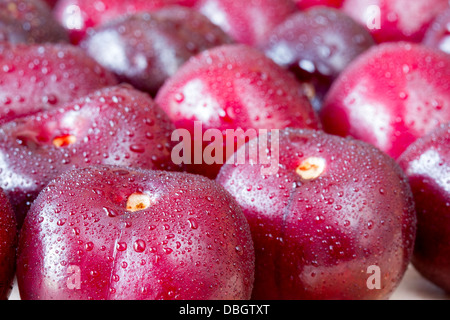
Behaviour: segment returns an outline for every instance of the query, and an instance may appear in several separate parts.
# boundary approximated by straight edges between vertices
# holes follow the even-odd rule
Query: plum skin
[[[133,88],[126,83],[97,90],[61,107],[22,117],[0,125],[0,156],[3,160],[0,166],[0,184],[9,198],[16,214],[17,222],[20,228],[31,203],[48,182],[63,172],[78,167],[83,167],[95,164],[104,164],[123,165],[148,169],[181,170],[180,166],[173,165],[171,158],[171,149],[173,145],[170,136],[175,128],[165,113],[160,109],[149,95]],[[56,140],[68,135],[74,138],[74,142],[64,146],[55,145]]]
[[[303,10],[318,6],[323,6],[335,8],[339,8],[342,4],[343,0],[294,0],[294,1],[299,9]]]
[[[306,83],[314,89],[309,95],[315,108],[319,110],[324,96],[335,79],[357,56],[376,44],[371,35],[365,28],[341,11],[337,9],[322,7],[316,7],[304,11],[300,11],[291,15],[269,33],[267,40],[260,46],[269,57],[282,66],[293,72],[302,83]]]
[[[288,127],[308,128],[315,129],[321,128],[321,124],[318,116],[304,92],[302,87],[293,74],[284,69],[258,50],[247,45],[239,44],[227,44],[206,50],[195,56],[183,65],[172,77],[167,80],[158,92],[155,98],[156,103],[164,110],[177,128],[188,130],[192,139],[192,146],[200,141],[205,147],[206,143],[195,131],[195,122],[201,122],[202,134],[209,129],[219,129],[223,134],[223,141],[226,141],[227,129],[257,130],[262,129],[280,129]],[[189,172],[202,174],[214,180],[222,163],[207,165],[204,160],[201,164],[191,163],[186,166]],[[224,145],[224,155],[229,147]],[[222,162],[226,161],[225,157]]]
[[[249,222],[254,242],[256,258],[256,271],[252,299],[386,299],[393,292],[404,275],[412,254],[416,228],[416,219],[411,191],[404,173],[392,159],[374,147],[358,140],[329,135],[319,131],[286,129],[280,131],[279,146],[279,172],[275,175],[260,175],[261,165],[243,164],[226,164],[222,167],[216,180],[236,198]],[[311,157],[324,158],[326,163],[325,171],[317,179],[305,180],[296,173],[299,163]],[[382,288],[371,290],[367,286],[369,266],[379,266]],[[256,138],[247,145],[251,151]]]
[[[130,83],[137,89],[148,92],[154,97],[162,84],[184,63],[191,57],[208,48],[223,44],[232,42],[231,38],[217,26],[208,19],[198,12],[192,9],[180,6],[173,6],[150,12],[142,12],[124,16],[104,24],[95,27],[79,45],[100,64],[115,74],[119,80]],[[117,56],[111,56],[110,52],[120,52],[121,59],[117,59]]]
[[[327,94],[319,114],[325,131],[329,133],[344,136],[348,135],[372,144],[388,154],[395,159],[399,157],[406,148],[419,137],[428,133],[443,123],[450,121],[450,94],[448,88],[450,77],[450,56],[444,53],[421,45],[404,42],[379,44],[358,56],[338,77]]]
[[[286,19],[291,14],[296,12],[297,8],[295,4],[292,0],[250,0],[246,1],[224,0],[198,0],[195,5],[194,8],[203,14],[220,27],[238,43],[245,44],[256,47],[262,42],[264,42],[271,30]]]
[[[426,278],[449,293],[450,291],[450,215],[450,165],[449,161],[450,153],[449,145],[450,141],[450,123],[438,128],[429,134],[416,140],[400,157],[398,161],[408,177],[414,196],[418,221],[417,234],[412,262],[415,268]]]
[[[13,279],[15,272],[15,265],[17,238],[17,226],[14,212],[8,198],[2,189],[0,189],[0,300],[7,300],[11,292]]]
[[[14,44],[23,43],[32,44],[50,42],[69,42],[69,37],[65,30],[56,20],[53,16],[51,10],[43,0],[9,0],[0,2],[0,42],[6,42]]]
[[[90,31],[92,28],[108,22],[120,17],[125,13],[130,14],[146,11],[147,12],[152,12],[167,6],[177,5],[191,7],[195,4],[196,0],[130,0],[126,1],[120,0],[98,0],[94,6],[90,0],[59,0],[55,5],[53,11],[55,18],[68,32],[70,40],[73,44],[79,44]]]
[[[19,117],[26,116],[41,111],[56,108],[75,99],[86,95],[95,90],[109,86],[117,85],[118,81],[114,75],[102,67],[81,48],[65,43],[46,43],[42,44],[25,44],[9,45],[5,44],[0,46],[0,63],[3,67],[0,70],[1,81],[0,86],[0,124]]]
[[[144,170],[113,166],[96,166],[68,172],[54,180],[41,193],[27,216],[19,241],[17,277],[21,299],[115,299],[119,300],[164,299],[250,299],[254,273],[254,251],[248,224],[239,207],[232,198],[220,185],[206,178],[185,173]],[[124,202],[133,191],[151,195],[151,204],[148,208],[134,212],[126,211]],[[72,270],[80,272],[80,283],[71,282]]]
[[[439,14],[433,22],[431,26],[428,28],[423,40],[422,43],[427,46],[438,49],[450,55],[450,7]]]
[[[425,33],[438,14],[450,6],[447,0],[417,0],[413,1],[403,0],[343,0],[341,10],[345,12],[362,24],[366,25],[378,43],[387,42],[405,41],[418,43],[422,41]],[[373,17],[369,15],[369,20],[367,14],[374,5],[378,7],[379,11],[374,15],[379,17]],[[370,26],[370,19],[379,20],[379,26]]]

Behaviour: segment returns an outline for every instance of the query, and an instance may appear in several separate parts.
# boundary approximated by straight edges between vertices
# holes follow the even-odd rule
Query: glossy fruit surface
[[[17,229],[15,216],[10,203],[5,193],[0,189],[0,300],[6,300],[10,296],[13,280],[15,273],[15,265],[17,238]]]
[[[4,124],[0,128],[0,186],[3,187],[16,211],[18,224],[21,225],[31,203],[50,180],[70,169],[99,164],[121,165],[151,169],[180,170],[178,166],[173,165],[171,159],[171,134],[175,128],[167,116],[148,95],[128,86],[123,85],[99,90],[56,109],[21,118]]]
[[[341,11],[336,9],[319,7],[296,13],[292,15],[272,30],[265,43],[261,47],[267,55],[277,63],[293,72],[301,82],[309,85],[311,89],[310,97],[314,106],[319,110],[324,96],[335,79],[355,58],[375,44],[373,38],[365,28]]]
[[[130,0],[126,1],[122,0],[96,0],[93,4],[91,0],[59,0],[54,9],[54,14],[57,20],[68,32],[72,43],[77,44],[81,41],[92,28],[112,20],[119,18],[125,14],[132,14],[138,12],[149,12],[157,10],[166,6],[176,5],[191,6],[195,4],[196,0]]]
[[[411,191],[404,173],[392,159],[374,147],[361,141],[329,135],[319,131],[285,129],[279,132],[279,136],[269,135],[270,151],[258,162],[223,166],[216,180],[233,195],[242,208],[250,224],[256,251],[256,273],[253,299],[386,299],[398,285],[403,276],[412,255],[415,235],[416,219]],[[262,175],[263,160],[278,158],[278,171]],[[261,142],[255,139],[248,143],[249,155],[254,153]],[[375,290],[372,285],[379,286]]]
[[[65,30],[56,20],[53,16],[51,10],[43,0],[4,0],[0,2],[0,42],[5,41],[11,43],[33,43],[56,42],[67,42],[69,38]]]
[[[189,8],[178,6],[160,9],[150,13],[138,13],[121,18],[94,28],[82,42],[80,46],[87,51],[90,56],[107,69],[115,73],[119,80],[130,83],[136,88],[148,92],[154,96],[163,83],[171,76],[191,57],[206,49],[233,42],[221,29],[200,13]]]
[[[292,0],[250,0],[246,1],[224,0],[199,0],[194,7],[210,19],[213,22],[219,26],[237,42],[253,46],[257,46],[266,39],[268,33],[291,14],[298,10]]]
[[[124,167],[91,167],[67,173],[51,182],[44,190],[34,204],[27,218],[19,243],[17,278],[22,299],[108,299],[112,300],[175,299],[192,300],[250,299],[254,274],[254,251],[248,224],[239,207],[225,190],[215,182],[203,177],[182,173],[173,173],[158,171],[135,170]]]
[[[433,23],[428,29],[425,35],[423,40],[423,44],[431,47],[436,48],[450,54],[450,7],[448,9],[440,13],[433,22]]]
[[[301,85],[292,74],[280,67],[258,50],[242,44],[235,45],[225,45],[204,51],[190,60],[180,68],[178,72],[165,83],[156,96],[155,100],[169,116],[177,128],[189,130],[193,146],[198,139],[200,144],[209,142],[203,140],[203,133],[210,129],[218,130],[223,136],[224,148],[233,148],[234,144],[226,145],[227,129],[233,130],[240,129],[245,131],[251,129],[279,129],[287,127],[316,128],[321,127],[318,118],[310,103],[304,94]],[[190,166],[195,172],[204,174],[210,177],[215,177],[220,166],[209,165],[202,161],[199,165]],[[201,123],[200,135],[196,134],[195,122]],[[226,150],[222,153],[226,155]]]
[[[90,57],[80,48],[67,44],[57,44],[47,43],[38,45],[0,45],[0,123],[44,110],[55,108],[98,89],[111,85],[117,84],[117,80],[113,74],[106,70]]]
[[[450,121],[450,56],[442,52],[416,44],[401,42],[399,43],[386,43],[370,49],[358,57],[340,76],[333,84],[325,99],[321,113],[321,117],[325,130],[330,133],[344,136],[349,135],[373,144],[396,159],[408,146],[418,138],[438,127],[442,123]]]
[[[54,8],[57,2],[59,2],[59,0],[44,0],[50,8]]]
[[[399,159],[399,163],[407,175],[414,195],[418,220],[417,237],[412,262],[416,269],[425,277],[448,292],[450,292],[450,173],[450,125],[446,124],[427,135],[419,139],[408,148]]]
[[[320,6],[324,6],[338,8],[342,5],[343,0],[294,0],[294,1],[299,9],[304,10],[313,7]]]
[[[421,42],[426,31],[439,13],[449,7],[449,0],[416,0],[412,1],[406,0],[344,0],[342,6],[342,10],[364,25],[368,27],[377,42],[405,41],[414,42]]]

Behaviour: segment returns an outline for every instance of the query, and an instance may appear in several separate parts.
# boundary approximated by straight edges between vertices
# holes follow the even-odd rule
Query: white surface
[[[410,266],[403,279],[400,285],[391,297],[391,300],[450,300],[450,294],[446,294],[445,292],[433,284],[425,279],[411,266]],[[16,283],[15,284],[10,297],[10,300],[20,300],[18,289]]]
[[[391,300],[450,300],[450,294],[446,294],[443,290],[438,287],[424,278],[410,265],[408,270],[403,280],[400,285],[394,293],[391,298]]]

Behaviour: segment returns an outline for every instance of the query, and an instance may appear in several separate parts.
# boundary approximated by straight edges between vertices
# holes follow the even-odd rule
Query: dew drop
[[[116,246],[116,249],[119,251],[125,251],[127,248],[127,244],[124,242],[118,242]]]
[[[10,65],[6,64],[2,66],[2,70],[6,73],[13,72],[15,69],[16,68],[12,65]]]
[[[108,217],[114,217],[118,216],[118,213],[114,210],[109,208],[103,207],[104,212],[105,212]]]
[[[184,94],[182,93],[176,93],[174,97],[176,102],[179,103],[183,102],[185,98]]]
[[[85,249],[88,251],[89,251],[93,250],[94,246],[95,245],[91,242],[87,242],[85,245]]]
[[[193,218],[189,218],[188,221],[189,225],[191,229],[196,229],[198,228],[198,224],[196,220]]]
[[[410,69],[410,67],[406,64],[405,63],[402,67],[403,73],[405,73],[405,74],[409,73]]]
[[[106,195],[105,194],[103,190],[95,188],[93,188],[92,191],[96,194],[102,196]],[[107,208],[103,208],[104,210]]]
[[[44,103],[47,103],[51,105],[56,105],[58,103],[58,99],[56,95],[52,94],[48,94],[50,95],[47,95],[42,98]]]
[[[240,255],[244,255],[242,254],[244,253],[242,247],[238,245],[238,246],[235,247],[236,252]]]
[[[133,247],[136,252],[143,252],[145,250],[146,246],[146,244],[144,240],[140,239],[139,239],[134,242],[134,246]]]
[[[407,93],[402,91],[402,92],[399,93],[399,98],[402,100],[406,100],[408,98],[408,94]]]
[[[130,151],[137,153],[144,153],[145,151],[145,147],[139,144],[135,144],[130,146]]]

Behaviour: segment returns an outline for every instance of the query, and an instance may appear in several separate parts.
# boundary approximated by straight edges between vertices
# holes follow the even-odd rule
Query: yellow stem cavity
[[[146,209],[151,206],[152,203],[151,198],[149,195],[140,193],[133,193],[128,197],[126,207],[127,211],[133,212]]]
[[[326,163],[325,159],[318,157],[309,157],[301,162],[301,163],[296,169],[296,173],[302,177],[303,179],[310,180],[318,178],[324,171],[325,169]]]
[[[69,145],[74,144],[76,141],[76,137],[72,135],[62,135],[64,136],[60,136],[53,139],[53,145],[57,147],[65,147]]]

